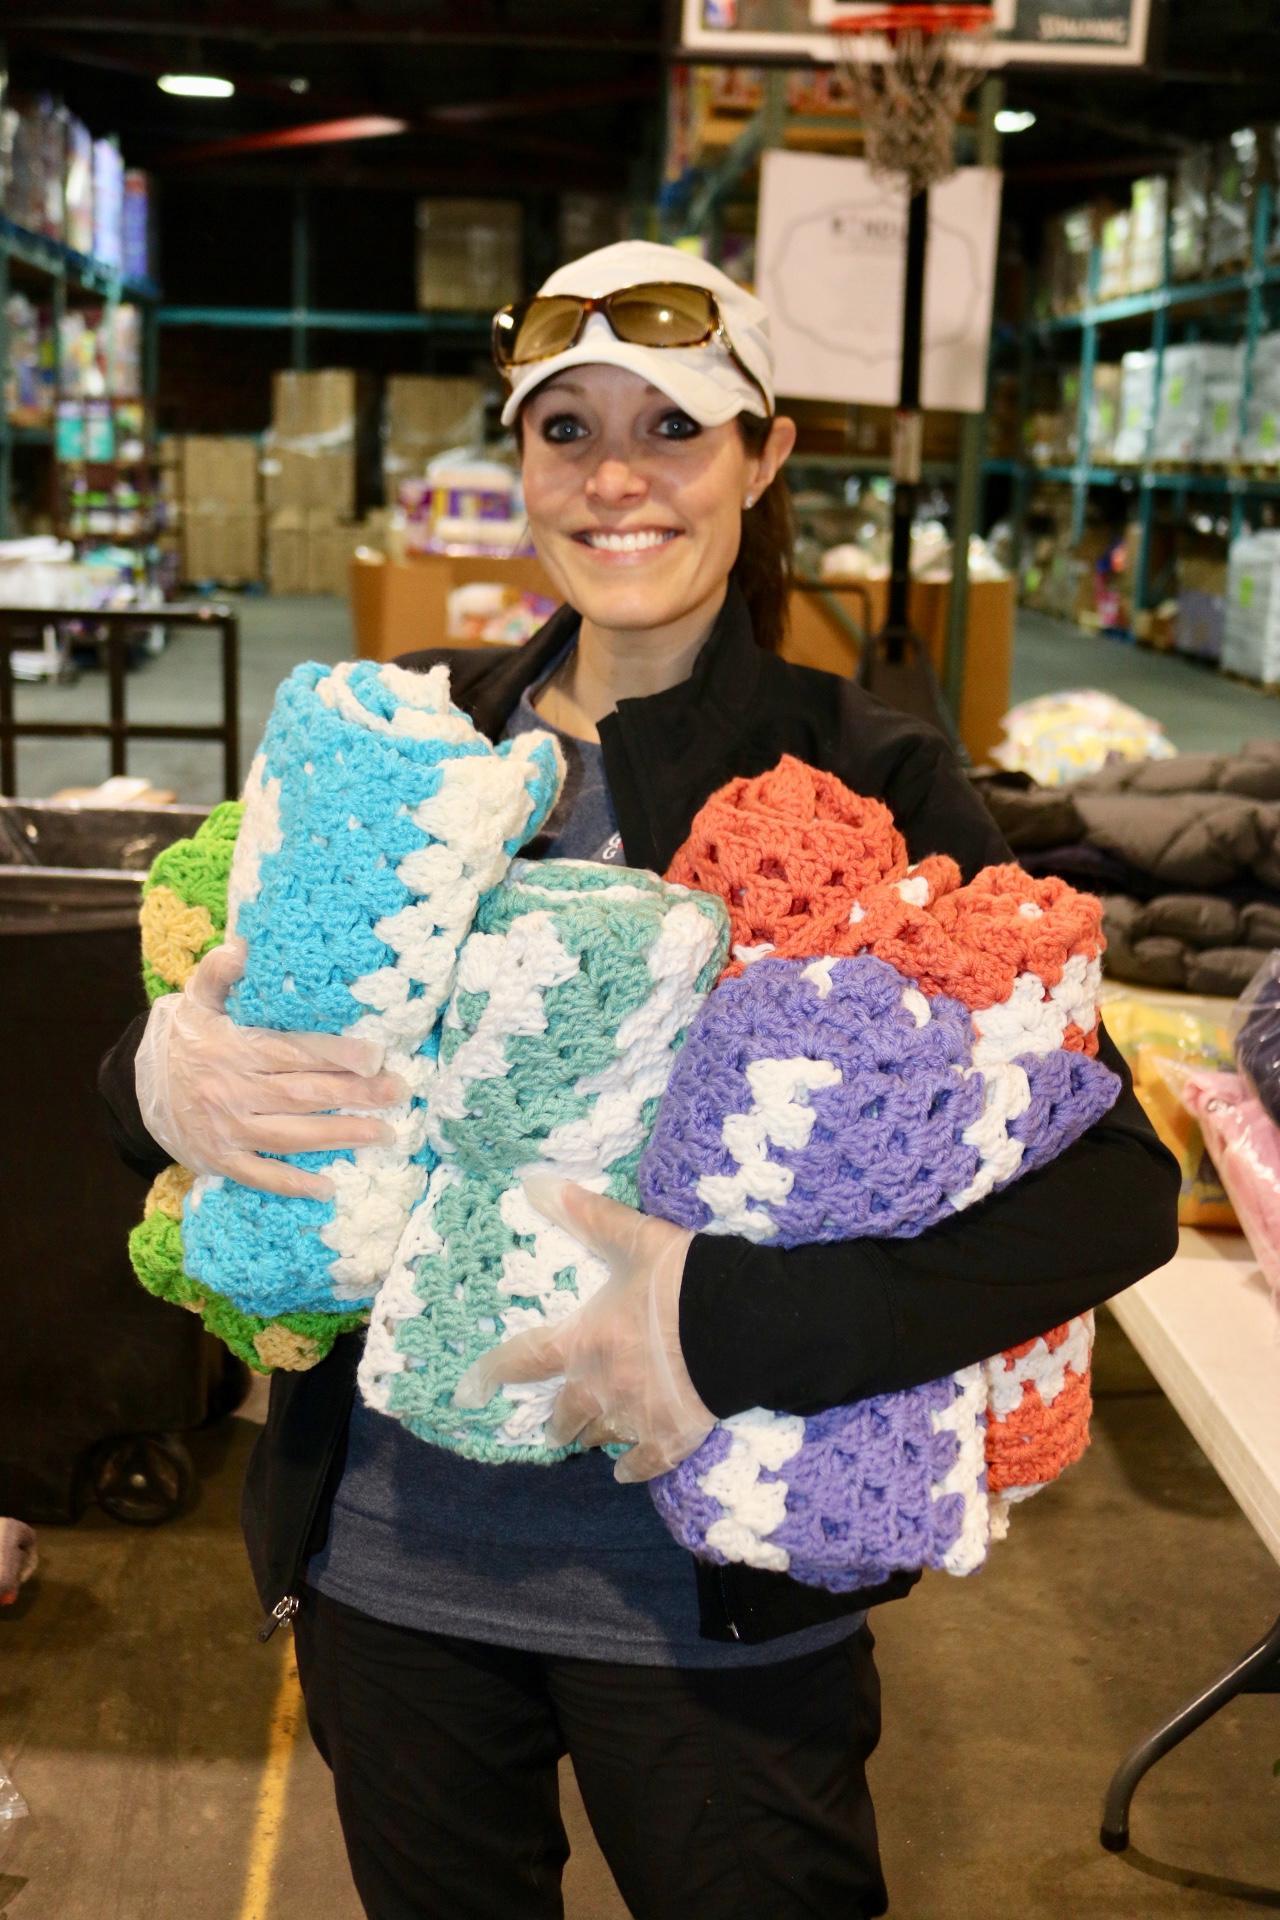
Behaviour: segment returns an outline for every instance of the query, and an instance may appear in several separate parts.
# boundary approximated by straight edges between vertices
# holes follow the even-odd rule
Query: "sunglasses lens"
[[[705,340],[716,324],[713,297],[704,289],[690,285],[656,283],[614,294],[608,302],[609,316],[615,330],[621,338],[634,344],[657,347],[694,346]]]
[[[495,339],[495,347],[500,365],[510,366],[543,359],[563,351],[572,341],[581,316],[581,302],[571,297],[547,296],[535,298],[522,308],[515,308],[510,317],[510,325],[499,327]]]

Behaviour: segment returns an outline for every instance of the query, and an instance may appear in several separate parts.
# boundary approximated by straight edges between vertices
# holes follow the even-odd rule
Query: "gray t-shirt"
[[[357,1402],[351,1418],[348,1451],[325,1546],[308,1565],[309,1584],[344,1603],[395,1624],[528,1650],[615,1663],[697,1667],[771,1664],[830,1646],[857,1629],[864,1615],[853,1615],[751,1647],[700,1638],[693,1564],[661,1524],[645,1485],[620,1486],[613,1480],[613,1460],[597,1449],[551,1466],[479,1464],[423,1443],[398,1423]],[[559,733],[567,764],[566,789],[529,855],[620,861],[622,852],[600,747]],[[544,725],[527,692],[505,730],[510,735]]]

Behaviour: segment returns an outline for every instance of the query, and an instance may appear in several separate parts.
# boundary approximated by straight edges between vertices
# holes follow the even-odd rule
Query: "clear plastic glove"
[[[586,1304],[560,1322],[517,1335],[481,1356],[463,1375],[453,1397],[455,1405],[472,1410],[485,1405],[502,1385],[566,1376],[546,1429],[553,1445],[627,1443],[630,1450],[616,1462],[615,1480],[625,1483],[648,1480],[672,1468],[697,1448],[716,1422],[688,1378],[679,1341],[679,1296],[691,1233],[571,1183],[537,1175],[523,1184],[531,1204],[607,1263],[611,1278]]]
[[[135,1082],[142,1119],[153,1139],[185,1167],[196,1173],[225,1175],[245,1185],[281,1195],[328,1198],[334,1190],[329,1178],[262,1156],[354,1148],[392,1140],[392,1128],[371,1114],[408,1099],[408,1088],[398,1076],[381,1072],[383,1048],[376,1042],[310,1032],[280,1032],[236,1025],[224,1010],[227,993],[244,971],[244,941],[232,939],[203,957],[182,991],[155,1001],[135,1059]]]

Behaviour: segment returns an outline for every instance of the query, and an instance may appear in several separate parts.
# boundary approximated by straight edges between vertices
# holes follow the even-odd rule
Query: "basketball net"
[[[954,126],[966,99],[983,75],[983,62],[963,60],[960,49],[991,37],[993,10],[988,5],[890,5],[880,12],[832,21],[830,31],[851,48],[841,64],[863,127],[866,160],[875,175],[906,176],[910,193],[917,194],[955,171]],[[872,33],[887,44],[888,58],[866,61],[854,56],[854,39]]]

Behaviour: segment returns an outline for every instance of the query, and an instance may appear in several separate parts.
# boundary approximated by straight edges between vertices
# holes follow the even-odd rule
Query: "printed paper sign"
[[[757,290],[771,312],[778,391],[782,395],[891,406],[898,402],[907,216],[907,188],[878,180],[861,160],[774,151],[763,156],[757,248]],[[925,408],[982,411],[985,405],[1001,179],[997,169],[964,168],[930,191],[921,399]]]

